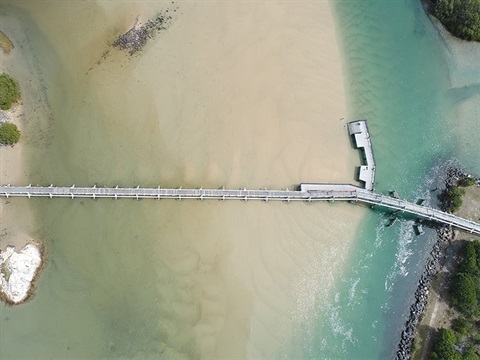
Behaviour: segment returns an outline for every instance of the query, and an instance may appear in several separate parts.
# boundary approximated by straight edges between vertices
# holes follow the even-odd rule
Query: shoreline
[[[432,329],[425,334],[421,331],[421,327],[427,326],[431,327],[435,320],[435,315],[437,315],[440,298],[439,291],[432,290],[432,282],[435,282],[437,287],[444,290],[448,279],[440,279],[446,267],[451,268],[452,255],[451,250],[454,241],[459,239],[459,235],[464,233],[446,226],[442,226],[437,231],[436,241],[433,246],[429,256],[426,260],[426,265],[416,288],[414,298],[414,302],[410,308],[410,313],[400,338],[396,353],[396,359],[401,360],[412,359],[413,354],[418,359],[417,343],[420,342],[421,346],[420,359],[423,359],[426,352],[431,346]],[[460,179],[464,179],[471,176],[456,167],[449,166],[446,170],[444,183],[441,189],[440,197],[452,186]],[[469,206],[469,211],[466,210],[467,206],[463,205],[456,213],[462,213],[463,217],[470,218],[472,213],[478,207],[478,203],[476,206]],[[479,238],[475,235],[469,234],[470,237]],[[446,204],[441,204],[441,208],[447,206]],[[477,184],[472,186],[479,187],[477,177]],[[429,314],[428,320],[426,314]]]
[[[476,152],[477,148],[474,144],[478,141],[474,138],[478,133],[478,124],[472,116],[478,108],[478,96],[474,96],[476,92],[470,92],[470,86],[475,86],[479,79],[476,60],[480,52],[479,43],[460,39],[452,35],[437,18],[432,15],[426,8],[426,1],[421,1],[423,9],[433,25],[445,49],[446,70],[449,75],[450,88],[446,94],[446,100],[452,104],[452,112],[448,115],[451,119],[451,130],[455,140],[457,156],[461,158],[462,164],[461,169],[468,168],[473,173],[479,173],[478,161],[467,155]],[[434,330],[444,324],[446,317],[441,314],[449,308],[443,297],[450,274],[453,270],[452,264],[456,262],[458,242],[467,239],[460,234],[468,234],[470,238],[477,239],[476,235],[456,231],[451,233],[437,236],[435,256],[440,258],[436,261],[435,272],[430,278],[428,286],[428,301],[422,300],[423,310],[420,315],[420,321],[417,316],[413,335],[411,328],[406,339],[410,346],[401,338],[397,348],[397,358],[408,359],[423,359],[427,357],[426,352],[431,349]],[[458,170],[459,163],[453,165],[457,170],[452,172],[446,182],[451,184],[457,177],[466,175],[465,170]],[[470,218],[464,211],[464,205],[454,213],[466,218]],[[470,220],[480,221],[478,213]],[[399,354],[404,348],[407,355],[403,357]],[[426,262],[432,260],[431,254]],[[404,329],[401,336],[405,333],[406,329]],[[421,287],[420,283],[416,290]]]
[[[0,145],[0,180],[1,184],[25,182],[28,177],[24,154],[29,137],[25,132],[26,122],[30,112],[26,109],[32,107],[34,100],[30,99],[32,90],[26,84],[31,82],[35,76],[29,67],[24,66],[28,61],[25,57],[23,46],[18,44],[19,39],[14,37],[19,35],[19,30],[12,30],[13,38],[8,40],[13,44],[10,52],[1,54],[0,72],[4,72],[14,76],[19,83],[21,98],[8,110],[0,110],[0,122],[7,122],[15,124],[21,133],[20,141],[12,146]],[[13,204],[7,199],[0,202],[0,216],[2,220],[2,235],[0,239],[0,252],[7,255],[13,246],[13,256],[22,261],[27,261],[29,255],[25,252],[31,245],[39,255],[39,265],[35,268],[29,287],[25,296],[21,301],[14,301],[12,295],[0,290],[1,298],[7,305],[17,305],[27,302],[35,296],[35,285],[45,264],[44,245],[32,238],[34,225],[31,207],[27,204]],[[8,289],[8,279],[2,273],[2,288]],[[2,23],[2,26],[7,28],[17,21],[15,18],[11,21]],[[10,258],[9,257],[1,268],[5,270]],[[31,253],[31,262],[36,255]],[[25,284],[22,288],[25,292]]]

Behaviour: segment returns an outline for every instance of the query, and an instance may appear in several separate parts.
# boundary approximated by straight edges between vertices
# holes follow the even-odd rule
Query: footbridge
[[[79,187],[73,186],[69,187],[41,186],[0,186],[0,196],[8,197],[21,197],[72,198],[87,198],[98,199],[102,198],[119,199],[174,199],[181,200],[185,199],[208,200],[238,200],[282,201],[286,202],[295,201],[313,202],[318,201],[344,201],[359,202],[382,207],[408,214],[437,223],[449,225],[462,230],[480,235],[480,224],[433,208],[412,203],[404,200],[373,192],[353,185],[331,184],[302,184],[296,189],[275,190],[261,189],[257,190],[239,189],[213,189],[151,188],[99,187]]]
[[[449,225],[476,234],[480,234],[480,224],[430,207],[420,205],[374,192],[375,170],[375,163],[369,131],[365,120],[357,120],[347,124],[349,135],[353,138],[356,147],[362,151],[362,165],[360,166],[358,180],[364,184],[364,188],[346,184],[335,184],[303,183],[295,189],[274,190],[262,189],[257,190],[220,188],[214,189],[150,188],[103,187],[78,187],[74,186],[66,187],[47,186],[0,186],[0,196],[8,197],[15,197],[80,198],[87,198],[98,199],[102,198],[119,199],[174,199],[181,200],[185,199],[208,200],[260,200],[265,202],[272,201],[302,201],[306,202],[321,201],[344,201],[359,202],[377,206],[408,214],[437,223]]]

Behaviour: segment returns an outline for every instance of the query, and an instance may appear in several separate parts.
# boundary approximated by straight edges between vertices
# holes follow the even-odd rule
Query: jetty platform
[[[374,190],[375,176],[375,168],[376,170],[375,161],[371,139],[366,120],[356,120],[347,124],[349,135],[353,136],[356,147],[361,150],[362,156],[362,164],[359,170],[359,180],[365,183],[365,189],[372,191]]]

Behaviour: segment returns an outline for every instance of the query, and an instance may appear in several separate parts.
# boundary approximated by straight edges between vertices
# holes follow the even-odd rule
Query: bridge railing
[[[257,190],[237,189],[193,189],[143,188],[123,188],[117,187],[113,188],[91,187],[52,187],[28,186],[24,187],[6,186],[0,186],[0,195],[8,196],[21,196],[64,197],[115,198],[127,198],[138,199],[142,198],[199,199],[212,199],[225,200],[229,199],[244,200],[254,199],[267,201],[271,200],[292,201],[320,201],[351,200],[363,202],[405,212],[431,220],[452,225],[471,232],[480,233],[480,224],[431,208],[415,204],[399,199],[384,195],[378,194],[350,185],[328,185],[322,184],[316,191],[315,186],[309,185],[309,190],[302,191],[286,190],[271,190],[263,189]]]

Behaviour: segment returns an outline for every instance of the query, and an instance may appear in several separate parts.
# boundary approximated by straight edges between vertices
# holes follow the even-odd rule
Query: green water
[[[451,69],[447,65],[446,49],[438,33],[422,9],[419,1],[336,1],[336,11],[346,71],[351,118],[368,118],[377,165],[376,190],[385,193],[395,188],[401,196],[412,201],[422,197],[435,204],[435,193],[429,190],[435,188],[445,161],[456,160],[470,167],[471,171],[478,172],[478,132],[468,132],[468,137],[477,142],[469,151],[464,151],[457,145],[465,140],[456,132],[455,103],[451,101]],[[383,215],[373,212],[368,215],[350,261],[351,267],[345,274],[328,311],[330,320],[318,326],[316,352],[321,358],[378,359],[392,358],[412,302],[414,290],[435,235],[431,230],[421,237],[415,237],[412,227],[413,222],[404,220],[389,228],[384,228],[387,218]]]

